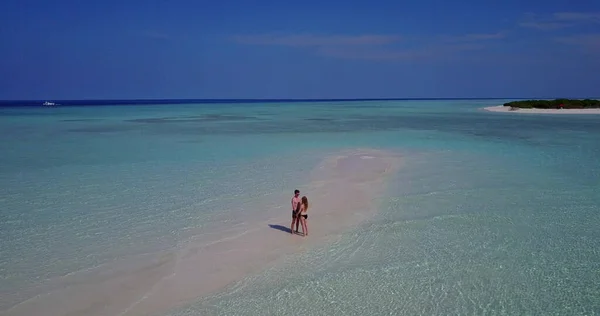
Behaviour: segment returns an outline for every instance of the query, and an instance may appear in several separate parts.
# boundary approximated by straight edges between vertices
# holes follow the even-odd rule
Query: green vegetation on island
[[[508,106],[512,108],[533,109],[575,109],[596,108],[600,108],[600,100],[590,99],[557,99],[553,100],[531,100],[515,101],[509,102],[504,104],[504,106]]]

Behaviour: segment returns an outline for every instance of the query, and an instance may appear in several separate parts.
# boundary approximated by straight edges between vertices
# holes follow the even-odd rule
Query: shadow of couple
[[[291,232],[289,227],[286,227],[281,225],[273,224],[269,224],[268,226],[273,229],[275,229],[289,234]],[[298,233],[297,231],[296,233]]]

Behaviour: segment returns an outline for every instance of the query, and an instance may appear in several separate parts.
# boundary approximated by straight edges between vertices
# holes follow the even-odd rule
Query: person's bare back
[[[297,214],[297,221],[299,221],[302,226],[303,234],[304,236],[308,236],[307,222],[308,216],[307,212],[308,210],[309,205],[308,198],[305,196],[301,197],[300,210]]]

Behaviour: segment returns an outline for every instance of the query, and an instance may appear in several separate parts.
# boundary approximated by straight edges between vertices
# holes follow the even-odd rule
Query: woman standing
[[[306,196],[303,196],[301,200],[300,207],[300,211],[298,214],[298,219],[299,219],[302,226],[302,228],[304,236],[308,236],[307,222],[308,216],[307,212],[309,205],[308,200]]]

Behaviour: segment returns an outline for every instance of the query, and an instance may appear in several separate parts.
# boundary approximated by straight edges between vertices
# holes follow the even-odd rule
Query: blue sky
[[[109,99],[132,98],[370,98],[457,97],[600,97],[600,1],[567,1],[545,0],[485,2],[471,0],[452,2],[441,0],[397,1],[221,1],[181,1],[131,0],[125,1],[3,0],[0,6],[0,99]]]

